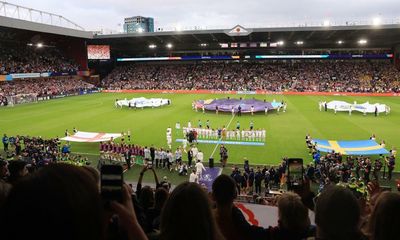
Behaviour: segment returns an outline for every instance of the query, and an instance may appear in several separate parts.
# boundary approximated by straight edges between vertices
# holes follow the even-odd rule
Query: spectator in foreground
[[[399,238],[400,234],[400,197],[400,193],[384,192],[378,198],[376,204],[370,217],[368,233],[370,240],[378,240],[395,239]]]
[[[11,185],[6,181],[9,174],[8,167],[8,162],[3,160],[0,160],[0,209],[5,200],[8,195],[11,188]]]
[[[234,179],[229,176],[222,174],[215,179],[212,186],[212,197],[216,204],[216,208],[214,212],[215,218],[221,232],[224,236],[226,240],[236,240],[247,239],[239,226],[235,220],[238,214],[241,214],[240,210],[234,206],[234,203],[233,203],[237,196],[236,185]]]
[[[14,161],[10,161],[8,167],[9,173],[8,182],[13,185],[21,179],[28,174],[27,163],[23,161],[19,160],[12,160]]]
[[[44,168],[24,179],[16,183],[13,187],[5,204],[0,218],[1,224],[4,228],[3,235],[5,239],[83,239],[100,239],[102,235],[102,208],[100,202],[100,198],[97,186],[94,181],[86,171],[71,165],[55,164]],[[21,219],[28,224],[24,224],[24,231],[20,231]]]
[[[157,189],[156,190],[154,194],[154,206],[151,208],[146,212],[146,216],[147,228],[150,230],[156,229],[159,230],[160,224],[160,217],[161,213],[166,201],[167,201],[169,194],[169,192],[164,188],[161,187]]]
[[[270,228],[271,235],[271,239],[283,239],[287,240],[292,239],[305,239],[308,237],[313,235],[313,231],[308,214],[308,208],[303,204],[300,196],[294,193],[288,192],[282,195],[278,201],[278,227]]]
[[[365,239],[359,228],[361,211],[357,198],[354,195],[349,189],[339,186],[328,186],[317,199],[315,211],[315,222],[317,226],[317,238],[324,240],[335,240],[339,239],[344,240],[356,240]]]
[[[111,222],[104,213],[97,183],[91,174],[82,168],[67,164],[52,164],[17,182],[13,187],[0,213],[0,226],[2,226],[2,239],[55,239],[64,240],[71,239],[84,240],[91,239],[95,240],[106,238],[107,227],[106,223]],[[127,239],[146,240],[144,233],[137,222],[128,187],[124,186],[122,203],[110,202],[111,212],[108,216],[116,214],[118,217],[120,229],[126,233]],[[23,225],[23,231],[21,231],[21,223],[28,223]]]
[[[161,215],[160,236],[160,240],[184,240],[188,239],[195,240],[224,240],[224,239],[217,226],[212,213],[208,197],[206,193],[198,184],[194,183],[185,182],[176,187],[171,194],[164,207]]]

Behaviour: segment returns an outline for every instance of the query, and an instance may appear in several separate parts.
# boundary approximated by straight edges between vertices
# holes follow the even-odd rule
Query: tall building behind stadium
[[[133,17],[125,18],[123,28],[125,33],[133,33],[150,32],[154,32],[154,18],[148,17],[139,16],[135,16]]]

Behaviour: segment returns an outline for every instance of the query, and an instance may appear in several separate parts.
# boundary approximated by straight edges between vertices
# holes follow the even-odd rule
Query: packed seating
[[[0,82],[0,103],[2,102],[1,99],[3,99],[7,96],[13,96],[23,94],[33,94],[39,97],[50,96],[64,94],[69,94],[84,90],[93,89],[95,88],[95,86],[79,79],[77,79],[74,77],[59,77],[55,78],[41,78],[22,80],[17,80]]]
[[[4,75],[16,73],[39,73],[48,72],[63,73],[76,72],[78,69],[78,65],[71,60],[66,58],[58,49],[53,47],[49,47],[37,48],[33,46],[6,46],[0,45],[0,75]]]
[[[332,92],[400,92],[400,74],[393,64],[386,60],[364,61],[335,61],[307,61],[245,62],[241,63],[231,62],[217,62],[178,64],[129,64],[116,67],[103,81],[103,85],[109,89],[166,89],[170,90],[191,89],[228,90],[245,90],[292,91],[305,92],[309,91]]]

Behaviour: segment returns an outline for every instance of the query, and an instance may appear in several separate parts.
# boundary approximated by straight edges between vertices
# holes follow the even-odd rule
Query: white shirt
[[[201,162],[197,162],[195,166],[196,168],[196,172],[198,173],[202,173],[203,169],[204,171],[207,169],[205,169],[203,164]]]
[[[198,178],[197,174],[196,174],[192,172],[190,175],[189,180],[189,182],[193,182],[198,183]]]
[[[191,126],[191,122],[188,122],[188,128],[191,128],[192,124]]]
[[[144,148],[144,156],[146,159],[150,159],[150,151],[147,147],[145,150]]]
[[[198,151],[197,147],[193,147],[192,150],[193,156],[197,158]]]
[[[204,156],[204,154],[202,152],[198,152],[197,155],[197,160],[201,160],[199,161],[203,162]]]

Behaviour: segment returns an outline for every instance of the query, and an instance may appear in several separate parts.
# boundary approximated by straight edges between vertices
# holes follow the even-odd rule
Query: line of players
[[[266,129],[250,130],[242,130],[238,129],[234,130],[227,130],[224,125],[222,128],[215,129],[199,128],[193,128],[183,127],[183,133],[185,137],[191,131],[195,132],[196,139],[220,139],[250,141],[265,141],[266,133]]]
[[[252,120],[250,123],[249,129],[245,130],[240,130],[241,126],[239,121],[237,121],[235,130],[229,130],[224,126],[220,128],[215,129],[210,127],[210,122],[211,121],[207,120],[205,129],[200,119],[198,122],[198,127],[193,127],[190,121],[188,122],[187,127],[183,127],[182,130],[184,139],[186,139],[190,132],[194,133],[194,140],[201,139],[217,139],[215,140],[222,139],[232,140],[253,141],[265,141],[266,135],[266,129],[260,129],[254,130],[254,123]],[[167,144],[170,140],[172,143],[172,132],[171,128],[167,128]],[[175,127],[178,132],[181,128],[180,123],[178,121]]]
[[[203,152],[194,144],[187,150],[183,146],[179,146],[174,153],[171,149],[157,148],[152,145],[150,148],[137,145],[121,143],[116,143],[112,141],[100,142],[100,158],[104,160],[109,160],[123,162],[127,163],[128,169],[136,162],[137,158],[143,159],[143,164],[149,167],[161,168],[165,168],[171,171],[175,170],[181,175],[188,175],[188,169],[194,166],[197,175],[201,180],[202,173],[205,169],[203,164],[204,156]],[[188,164],[182,162],[183,154],[187,154]],[[223,144],[220,148],[224,148]]]

